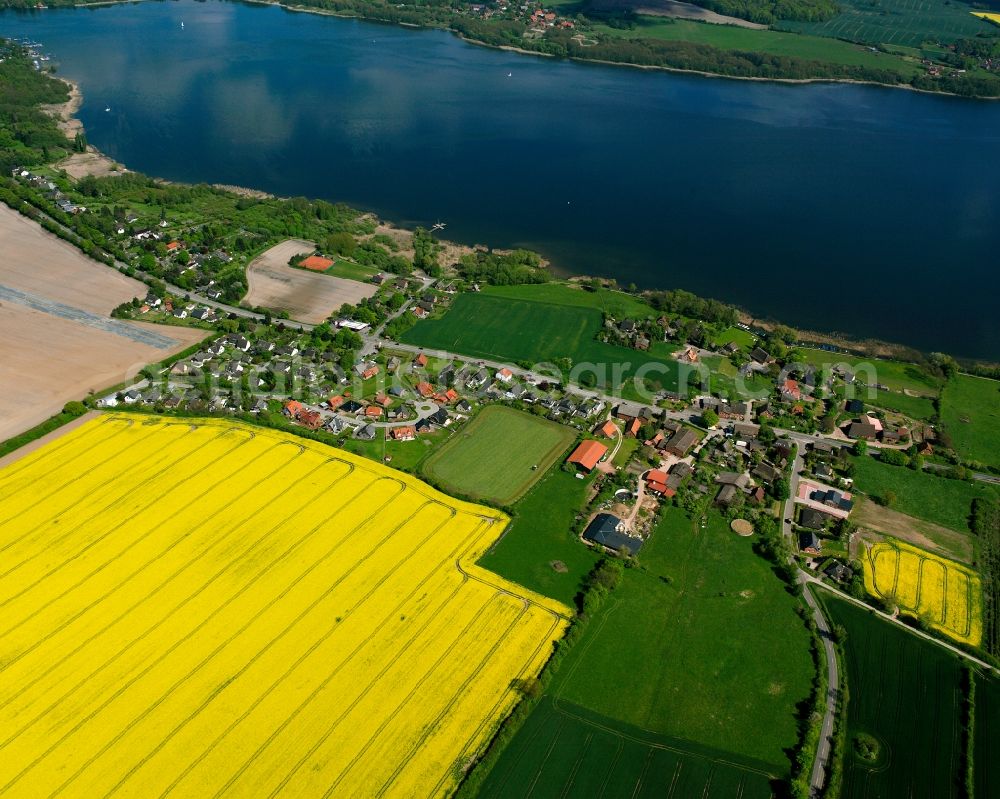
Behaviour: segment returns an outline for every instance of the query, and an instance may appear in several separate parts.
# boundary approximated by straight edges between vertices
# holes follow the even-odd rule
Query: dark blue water
[[[444,32],[404,29],[236,3],[179,1],[88,9],[0,14],[0,35],[28,36],[43,43],[86,94],[81,115],[92,143],[133,168],[168,179],[239,184],[287,195],[319,196],[367,208],[403,225],[445,220],[449,237],[463,242],[537,248],[562,272],[608,275],[646,287],[683,287],[798,326],[886,339],[965,356],[1000,358],[1000,104],[846,85],[790,86],[712,79],[542,59],[471,46]]]

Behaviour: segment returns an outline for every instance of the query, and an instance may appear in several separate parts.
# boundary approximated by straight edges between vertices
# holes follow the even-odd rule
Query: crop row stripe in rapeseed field
[[[175,422],[154,418],[113,415],[94,420],[0,472],[0,493],[18,505],[0,527],[0,544],[16,555],[15,567],[0,584],[8,635],[0,641],[0,791],[9,796],[159,796],[446,795],[455,786],[455,763],[469,761],[517,699],[510,680],[537,674],[566,623],[569,609],[478,569],[473,562],[499,536],[507,519],[501,513],[446,497],[414,479],[348,454],[278,433],[215,421]]]
[[[304,480],[317,465],[315,461],[298,456],[293,467],[283,463],[278,465],[294,483],[289,489],[277,481],[265,482],[268,491],[255,484],[251,489],[258,503],[246,505],[244,516],[228,526],[223,534],[195,552],[189,559],[143,594],[119,616],[110,620],[70,649],[56,651],[48,650],[44,653],[49,665],[28,661],[24,670],[10,674],[11,680],[20,689],[6,698],[0,697],[0,711],[20,693],[28,691],[59,668],[62,659],[80,656],[89,663],[92,659],[91,653],[104,652],[107,646],[103,637],[113,638],[107,633],[139,610],[147,621],[157,619],[126,646],[87,675],[70,690],[71,694],[94,679],[117,658],[149,636],[169,620],[173,614],[192,611],[192,604],[207,590],[223,584],[225,573],[232,568],[235,561],[221,560],[221,567],[205,579],[205,566],[218,559],[214,549],[228,547],[222,552],[239,553],[240,558],[249,557],[282,522],[278,523],[251,540],[240,539],[243,524],[268,505],[277,519],[292,519],[304,509],[306,496],[300,497],[294,489],[302,490],[299,480]],[[194,591],[188,594],[182,576],[204,582]],[[351,472],[346,468],[323,488],[331,488]],[[46,683],[39,692],[43,696],[51,696],[55,686]],[[42,714],[50,713],[54,706],[49,706]],[[38,640],[38,646],[45,642],[46,638]],[[57,696],[55,707],[62,700]],[[213,521],[206,518],[206,525]]]
[[[982,587],[978,575],[961,565],[899,541],[887,540],[871,546],[864,560],[864,577],[866,589],[873,595],[883,597],[893,595],[900,608],[911,613],[926,616],[934,626],[957,640],[978,644],[982,636]]]

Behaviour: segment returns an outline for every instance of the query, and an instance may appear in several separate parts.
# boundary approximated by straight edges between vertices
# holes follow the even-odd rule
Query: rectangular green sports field
[[[485,409],[465,428],[457,432],[454,437],[424,463],[422,472],[443,488],[467,497],[488,500],[503,504],[514,502],[537,481],[575,438],[575,432],[568,427],[502,406],[492,406]]]

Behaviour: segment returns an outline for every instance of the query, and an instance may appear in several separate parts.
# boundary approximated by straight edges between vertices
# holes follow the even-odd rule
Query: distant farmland
[[[511,684],[537,674],[565,626],[568,609],[473,565],[508,521],[496,511],[450,499],[408,476],[347,453],[285,434],[228,423],[114,415],[97,418],[0,471],[0,664],[0,795],[7,796],[446,796],[519,696]]]
[[[688,742],[678,742],[598,715],[576,705],[553,701],[546,697],[532,713],[489,776],[480,795],[484,799],[505,799],[509,797],[647,797],[661,799],[683,799],[706,796],[715,799],[770,799],[773,794],[768,773],[752,771],[731,763],[729,754],[700,750]]]
[[[875,45],[880,43],[916,47],[927,41],[951,43],[959,39],[989,32],[989,23],[970,14],[973,7],[957,0],[842,0],[840,13],[825,22],[796,22],[783,20],[776,26],[780,29],[831,37]]]
[[[874,616],[870,611],[820,592],[834,624],[843,625],[847,632],[846,669],[849,692],[848,713],[848,751],[845,758],[843,799],[959,799],[964,796],[960,771],[961,666],[957,658],[945,650]],[[879,741],[879,757],[869,764],[854,754],[852,739],[862,733]]]
[[[483,409],[474,420],[428,459],[423,467],[423,474],[438,481],[443,488],[477,499],[486,499],[505,504],[515,501],[539,479],[574,438],[572,429],[523,412],[500,406]]]

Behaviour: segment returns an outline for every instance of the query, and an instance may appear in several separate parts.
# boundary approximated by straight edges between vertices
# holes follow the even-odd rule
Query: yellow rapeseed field
[[[982,590],[979,575],[966,567],[895,539],[889,539],[870,546],[864,559],[864,581],[866,589],[872,596],[891,597],[901,610],[921,617],[952,638],[975,645],[980,645],[982,634]]]
[[[221,421],[119,415],[100,416],[0,471],[0,796],[7,797],[327,797],[446,796],[517,700],[513,681],[537,675],[567,623],[569,609],[476,567],[473,562],[498,537],[509,519],[497,511],[452,499],[408,476],[342,451],[280,433]]]
[[[969,12],[976,16],[986,20],[1000,25],[1000,13],[982,12]]]

